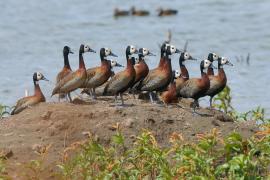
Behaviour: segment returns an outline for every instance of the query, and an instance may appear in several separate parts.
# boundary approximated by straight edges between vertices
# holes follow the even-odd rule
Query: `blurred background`
[[[0,103],[13,106],[17,99],[24,96],[24,90],[28,89],[32,95],[33,89],[32,75],[34,71],[40,71],[54,83],[57,72],[63,67],[63,59],[62,50],[64,45],[70,46],[76,53],[70,56],[70,62],[74,71],[78,66],[78,48],[81,43],[87,43],[98,52],[101,47],[110,47],[114,53],[119,56],[116,60],[122,64],[126,65],[125,54],[126,45],[133,44],[139,47],[147,47],[158,56],[149,58],[147,62],[152,69],[159,63],[159,44],[165,40],[168,29],[172,30],[172,43],[180,49],[184,47],[185,41],[189,41],[188,50],[193,56],[199,59],[206,58],[209,52],[215,52],[222,56],[227,56],[234,66],[225,68],[228,79],[228,84],[231,88],[234,106],[241,112],[260,106],[264,107],[269,118],[270,113],[270,90],[269,60],[270,54],[270,14],[269,10],[270,1],[264,0],[222,0],[196,0],[192,1],[164,0],[139,0],[135,1],[131,0],[76,0],[65,0],[61,1],[53,0],[29,0],[25,1],[19,0],[0,1],[0,57],[1,63],[0,78]],[[150,11],[150,15],[145,17],[123,17],[115,19],[113,16],[114,8],[125,9],[129,10],[132,6]],[[99,54],[87,53],[85,57],[86,67],[92,67],[100,64]],[[160,7],[178,9],[177,16],[158,17],[156,9]],[[185,63],[192,78],[200,76],[199,61]],[[42,82],[41,87],[48,101],[56,101],[56,97],[50,98],[51,91],[54,86],[53,83]],[[180,56],[176,55],[172,59],[173,69],[179,69],[178,60]],[[204,98],[199,102],[204,105],[208,105],[208,98]],[[246,64],[246,56],[250,52],[250,64]],[[238,62],[236,56],[244,58]],[[118,68],[114,71],[122,70]]]

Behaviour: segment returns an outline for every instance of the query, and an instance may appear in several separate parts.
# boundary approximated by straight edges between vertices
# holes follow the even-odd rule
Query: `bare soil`
[[[73,103],[42,103],[34,107],[27,109],[19,114],[4,119],[0,121],[0,152],[7,154],[7,174],[15,179],[26,179],[30,178],[23,175],[27,172],[27,164],[30,160],[39,159],[38,151],[46,146],[50,146],[46,158],[44,175],[44,179],[56,179],[54,174],[57,170],[56,164],[60,163],[63,150],[75,142],[81,141],[86,139],[89,133],[95,136],[102,144],[106,145],[110,143],[111,136],[115,134],[115,125],[119,122],[122,132],[126,138],[126,142],[128,146],[132,145],[135,136],[139,134],[144,129],[148,129],[153,132],[159,144],[164,147],[169,145],[169,136],[174,132],[181,133],[187,141],[195,141],[196,134],[208,132],[215,127],[221,132],[221,136],[225,136],[231,132],[236,131],[240,133],[245,137],[251,136],[257,129],[255,122],[236,123],[230,118],[221,112],[202,108],[197,111],[203,115],[193,116],[189,107],[189,101],[182,102],[176,105],[167,107],[158,105],[153,105],[142,100],[126,99],[127,107],[118,107],[114,105],[114,101],[109,98],[100,98],[96,101],[84,102],[77,100]]]

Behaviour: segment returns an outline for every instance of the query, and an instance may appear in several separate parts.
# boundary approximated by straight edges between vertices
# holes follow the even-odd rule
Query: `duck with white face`
[[[87,75],[84,61],[83,56],[83,54],[87,52],[91,52],[95,53],[95,51],[91,49],[89,45],[80,44],[79,55],[79,68],[75,71],[70,73],[66,76],[59,82],[56,85],[53,91],[51,96],[55,95],[56,94],[68,94],[70,102],[72,102],[70,95],[71,92],[81,87],[85,82]]]
[[[226,57],[219,57],[218,60],[218,74],[213,76],[209,76],[210,82],[210,87],[206,93],[206,95],[210,96],[210,106],[211,110],[213,108],[212,104],[212,100],[214,96],[220,92],[225,88],[227,83],[227,79],[226,74],[223,68],[224,65],[234,66],[233,65]]]
[[[132,45],[128,45],[126,49],[126,55],[127,65],[125,70],[117,73],[110,79],[105,88],[104,91],[103,95],[113,95],[115,96],[115,100],[117,103],[117,96],[120,95],[121,99],[121,106],[125,105],[124,104],[124,101],[122,96],[125,91],[132,85],[135,79],[136,74],[133,64],[134,66],[134,63],[132,59],[132,55],[134,54],[138,54],[138,51],[136,47]]]
[[[182,52],[180,55],[179,62],[180,70],[181,72],[180,77],[176,78],[175,83],[176,81],[176,88],[178,93],[182,87],[182,86],[186,80],[187,81],[189,78],[189,73],[185,65],[185,62],[188,61],[193,60],[197,60],[191,56],[190,53],[186,52]]]
[[[11,115],[17,114],[21,112],[22,111],[27,108],[35,105],[41,102],[45,102],[46,101],[45,97],[42,92],[39,85],[39,81],[41,80],[48,81],[44,76],[43,74],[39,72],[35,72],[33,75],[34,91],[34,95],[30,96],[24,97],[18,100],[14,108],[11,113]]]
[[[111,67],[111,62],[107,60],[107,57],[112,56],[112,57],[116,57],[118,56],[114,54],[110,48],[106,48],[106,47],[100,49],[100,56],[101,64],[100,66],[87,69],[87,77],[85,82],[81,88],[88,88],[92,93],[92,98],[96,100],[95,89],[103,84],[112,76]]]
[[[60,72],[58,74],[56,78],[56,83],[58,83],[66,76],[70,73],[72,72],[72,70],[70,66],[69,61],[68,55],[71,54],[73,54],[73,52],[70,47],[66,46],[64,46],[63,51],[64,62],[64,66]],[[60,99],[66,98],[69,96],[65,94],[59,94],[58,102],[59,101],[60,103]]]
[[[201,77],[202,78],[192,78],[184,82],[183,86],[182,87],[179,92],[177,92],[178,95],[183,98],[190,98],[194,99],[193,108],[193,114],[195,114],[195,108],[199,106],[198,99],[204,96],[205,96],[205,94],[210,87],[210,82],[209,78],[206,73],[207,68],[211,66],[213,66],[211,61],[210,61],[207,59],[201,61],[200,65]]]
[[[180,72],[176,70],[174,72],[173,70],[173,75],[170,83],[166,91],[163,91],[161,95],[161,99],[165,105],[166,105],[174,103],[178,103],[178,99],[177,95],[176,86],[175,80],[179,77],[180,77]]]
[[[165,43],[161,46],[161,54],[160,61],[158,67],[154,69],[149,71],[148,75],[143,79],[137,87],[137,90],[141,91],[145,91],[149,92],[149,96],[152,103],[154,103],[154,101],[152,97],[152,94],[154,91],[159,92],[165,90],[169,84],[171,80],[172,74],[171,60],[170,56],[176,53],[180,53],[180,52],[175,46]]]
[[[146,62],[145,61],[145,57],[148,56],[154,56],[156,55],[149,51],[149,49],[145,48],[140,48],[139,50],[138,59],[136,59],[136,63],[135,63],[134,67],[136,74],[135,80],[131,88],[133,92],[134,93],[140,81],[142,81],[147,75],[149,71],[149,68]]]
[[[113,70],[114,67],[124,67],[124,66],[120,64],[115,60],[107,60],[110,62],[111,66],[111,76],[112,78],[115,74]],[[105,86],[107,85],[108,81],[107,82],[100,86],[95,88],[95,95],[98,96],[102,96],[102,95],[104,91]],[[86,88],[83,88],[81,92],[81,94],[86,94],[90,96],[93,96],[93,92]]]

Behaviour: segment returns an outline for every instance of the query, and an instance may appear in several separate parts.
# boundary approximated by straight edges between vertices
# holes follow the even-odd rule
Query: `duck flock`
[[[138,9],[134,6],[133,6],[129,9],[131,10],[120,10],[119,8],[115,8],[114,11],[114,17],[118,17],[131,16],[149,16],[150,14],[150,12],[146,10],[140,10]],[[178,10],[174,9],[165,9],[160,7],[160,8],[157,9],[157,16],[161,17],[164,16],[169,16],[176,15],[178,12]]]
[[[197,60],[185,51],[181,51],[171,44],[164,42],[160,48],[160,56],[159,63],[156,68],[149,70],[148,66],[145,60],[145,56],[156,56],[146,48],[137,49],[134,45],[128,45],[126,49],[126,66],[124,70],[115,74],[112,70],[114,66],[123,66],[114,61],[108,59],[109,56],[117,57],[110,48],[100,48],[100,55],[101,65],[87,69],[85,66],[83,54],[88,52],[93,53],[97,53],[89,45],[81,44],[79,50],[79,66],[77,70],[73,71],[70,66],[68,56],[72,52],[70,47],[66,46],[63,48],[64,64],[63,68],[56,77],[56,84],[52,92],[51,96],[58,95],[59,101],[64,98],[68,101],[72,102],[72,98],[70,94],[77,89],[81,89],[81,92],[89,94],[94,99],[96,99],[97,94],[103,96],[114,96],[116,105],[117,105],[117,97],[120,96],[122,102],[117,106],[125,106],[123,96],[124,93],[130,93],[134,95],[139,94],[144,92],[148,92],[151,103],[155,104],[158,99],[154,94],[160,94],[161,101],[166,105],[178,102],[180,98],[190,98],[194,99],[194,103],[192,103],[193,113],[195,113],[195,109],[199,106],[198,99],[205,96],[210,96],[210,106],[212,109],[212,98],[217,94],[223,90],[227,82],[226,74],[223,68],[224,65],[232,65],[226,57],[222,57],[212,52],[208,54],[208,58],[200,61],[199,68],[202,77],[194,78],[190,78],[187,68],[185,66],[185,62],[191,60]],[[47,101],[40,88],[39,83],[40,80],[48,81],[40,71],[33,74],[34,90],[34,95],[25,97],[17,101],[15,107],[11,113],[12,115],[19,113],[28,107],[33,106],[41,102]],[[175,56],[180,53],[179,60],[180,71],[172,71],[171,56]],[[215,76],[214,71],[215,67],[212,63],[217,60],[218,70]]]

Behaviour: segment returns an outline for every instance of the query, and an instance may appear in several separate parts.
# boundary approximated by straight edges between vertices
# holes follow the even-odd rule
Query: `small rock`
[[[130,128],[132,128],[134,124],[135,120],[134,122],[134,119],[131,118],[127,118],[123,123],[124,126]]]
[[[109,130],[116,131],[117,130],[117,126],[115,125],[109,125],[108,128]]]
[[[81,133],[86,137],[89,138],[91,137],[91,133],[89,131],[85,131]]]
[[[0,152],[0,159],[3,158],[3,159],[7,159],[13,156],[13,151],[10,149],[1,149]]]
[[[220,121],[225,122],[234,122],[234,119],[233,118],[226,114],[221,114],[223,115],[218,115],[214,117]]]
[[[48,111],[44,113],[41,115],[41,117],[43,120],[47,120],[50,119],[52,112],[53,111]]]
[[[219,128],[220,124],[215,120],[214,119],[211,123],[215,126],[218,126]]]
[[[173,124],[174,122],[174,120],[172,119],[164,119],[163,121],[167,123],[168,124]]]
[[[153,124],[155,123],[155,120],[152,118],[147,118],[145,121],[145,122]]]

